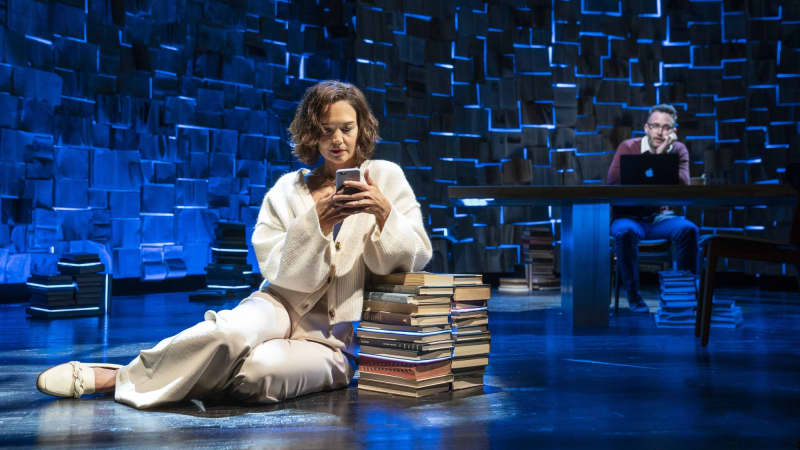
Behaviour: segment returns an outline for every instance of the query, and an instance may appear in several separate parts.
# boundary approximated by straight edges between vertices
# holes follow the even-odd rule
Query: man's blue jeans
[[[683,217],[677,216],[656,223],[629,218],[618,218],[612,222],[610,231],[614,239],[614,248],[619,266],[623,286],[627,291],[629,303],[634,303],[640,299],[639,260],[638,244],[641,240],[658,239],[668,239],[672,241],[676,254],[674,255],[678,270],[688,270],[697,274],[698,230],[696,225]]]

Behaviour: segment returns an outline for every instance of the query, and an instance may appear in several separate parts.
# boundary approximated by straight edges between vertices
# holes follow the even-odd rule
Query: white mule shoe
[[[46,394],[61,397],[70,397],[79,398],[84,394],[91,394],[95,392],[95,380],[93,368],[120,369],[122,365],[105,363],[83,363],[76,361],[70,361],[50,368],[38,375],[36,384],[39,391]]]

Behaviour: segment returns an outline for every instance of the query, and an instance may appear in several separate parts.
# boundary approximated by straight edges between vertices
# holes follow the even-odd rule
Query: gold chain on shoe
[[[80,398],[85,391],[84,382],[83,376],[80,367],[80,362],[76,361],[72,361],[69,363],[72,367],[73,373],[73,398]]]

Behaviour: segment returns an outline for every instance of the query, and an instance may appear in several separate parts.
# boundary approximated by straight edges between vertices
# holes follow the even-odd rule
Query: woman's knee
[[[286,349],[281,340],[272,340],[264,343],[256,347],[244,362],[236,375],[231,390],[233,396],[242,400],[266,403],[278,402],[287,398],[287,379],[289,368],[287,362]]]
[[[271,301],[258,297],[250,297],[244,300],[236,307],[230,310],[214,311],[206,311],[205,319],[214,323],[218,335],[225,340],[229,340],[235,343],[242,343],[253,347],[269,339],[282,338],[289,332],[290,322],[287,312],[283,306],[275,301]]]
[[[227,319],[223,311],[216,313],[212,311],[208,311],[205,316],[206,320],[205,322],[208,335],[210,340],[219,348],[229,353],[233,356],[239,355],[247,352],[257,344],[254,338],[253,333],[249,332],[247,328]]]
[[[349,365],[342,354],[334,355],[335,361],[325,362],[325,358],[310,352],[307,357],[319,362],[319,364],[309,364],[305,357],[299,361],[296,354],[304,349],[291,349],[292,341],[277,339],[262,344],[255,348],[240,368],[231,387],[231,395],[243,401],[266,403],[278,402],[313,392],[339,388],[347,386],[352,375],[349,370]],[[343,358],[340,365],[337,356]]]

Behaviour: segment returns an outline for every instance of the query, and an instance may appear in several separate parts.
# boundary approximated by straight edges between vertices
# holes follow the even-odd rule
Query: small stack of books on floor
[[[253,279],[254,275],[251,267],[247,262],[248,249],[245,233],[245,226],[240,224],[220,222],[215,230],[215,240],[212,244],[212,262],[206,268],[206,288],[197,291],[189,296],[189,300],[202,302],[215,301],[224,301],[235,298],[242,298],[250,293],[254,283]]]
[[[699,296],[697,289],[697,276],[688,271],[667,270],[659,272],[660,294],[660,307],[655,316],[656,325],[660,327],[683,328],[694,328],[696,320],[696,308]],[[735,304],[734,299],[716,295],[712,300],[711,327],[728,328],[735,328],[743,322],[741,308]]]
[[[449,358],[442,358],[437,360],[422,362],[415,362],[394,358],[385,358],[362,354],[359,358],[359,374],[358,389],[368,391],[418,398],[448,391],[453,377],[451,373],[451,363]]]
[[[452,369],[454,378],[452,386],[453,390],[482,387],[490,350],[490,341],[488,303],[491,295],[490,286],[482,283],[482,275],[454,275],[455,284],[451,311],[451,320],[454,343]]]
[[[545,226],[543,227],[533,227],[527,228],[523,234],[521,241],[524,261],[526,265],[526,277],[529,282],[531,290],[538,291],[560,290],[560,278],[555,274],[559,271],[556,265],[556,258],[552,232],[550,227]]]
[[[74,291],[75,289],[74,281],[70,275],[44,275],[32,274],[27,281],[27,286],[31,295],[29,300],[31,306],[53,309],[75,307]]]
[[[499,280],[498,292],[510,294],[526,294],[530,292],[528,280],[525,278],[521,278],[501,277]]]
[[[108,309],[108,301],[110,297],[104,265],[97,254],[69,253],[62,255],[58,262],[59,275],[40,275],[34,274],[27,280],[27,285],[31,293],[30,304],[27,311],[32,317],[41,318],[54,318],[98,316]]]
[[[71,276],[76,284],[75,299],[77,305],[99,305],[102,301],[104,295],[105,285],[105,276],[102,272],[106,269],[96,254],[65,254],[60,259],[58,263],[59,271],[63,274],[67,274]]]
[[[660,306],[654,317],[657,326],[667,328],[693,328],[695,323],[697,299],[697,277],[693,273],[686,271],[667,270],[659,272]]]
[[[483,377],[488,360],[490,340],[488,328],[488,311],[487,302],[490,296],[490,287],[482,283],[482,275],[440,274],[416,272],[372,277],[372,287],[365,298],[363,317],[358,330],[360,345],[360,366],[359,389],[415,397],[421,397],[449,390],[483,386]],[[397,370],[394,375],[389,369]]]
[[[731,298],[727,298],[716,295],[712,298],[711,327],[724,328],[735,328],[743,322],[743,317],[741,307],[735,305],[735,300]]]
[[[422,397],[449,390],[453,377],[450,371],[453,343],[449,319],[453,286],[452,276],[447,275],[420,273],[404,273],[384,276],[374,276],[372,288],[366,295],[362,319],[357,330],[360,344],[359,389],[412,397]]]

